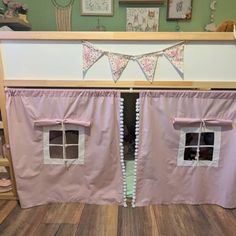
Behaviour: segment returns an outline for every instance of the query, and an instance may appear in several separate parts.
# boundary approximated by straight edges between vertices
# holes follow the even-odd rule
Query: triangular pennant
[[[141,56],[137,58],[136,59],[145,76],[148,81],[152,82],[154,80],[156,68],[158,59],[160,55],[155,53],[153,54],[148,54]]]
[[[171,63],[175,68],[181,76],[183,79],[184,71],[184,44],[182,43],[166,49],[162,52],[164,52],[164,54]]]
[[[89,43],[85,42],[84,44],[83,42],[83,76],[85,76],[89,68],[104,55],[105,52],[101,50],[99,50],[95,48],[91,45]]]
[[[110,65],[113,78],[114,81],[116,82],[120,77],[127,65],[130,59],[130,56],[121,54],[112,53],[108,53],[107,55],[109,60]]]

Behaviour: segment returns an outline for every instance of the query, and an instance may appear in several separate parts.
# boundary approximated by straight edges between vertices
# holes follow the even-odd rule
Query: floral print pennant
[[[159,55],[155,53],[154,54],[150,54],[141,56],[137,58],[136,59],[145,76],[148,81],[153,82],[155,74],[157,63],[158,59],[160,55]]]
[[[83,45],[83,76],[85,76],[89,68],[104,55],[105,52],[101,50],[99,50],[95,48],[90,44],[88,42],[84,42]]]
[[[172,47],[166,48],[168,49],[163,50],[164,54],[166,57],[171,63],[175,68],[181,76],[183,79],[184,71],[184,43],[183,43],[176,45]]]
[[[127,66],[129,60],[133,60],[137,62],[144,74],[147,80],[151,82],[154,80],[155,74],[158,58],[164,54],[180,75],[183,79],[184,73],[184,42],[179,43],[175,45],[162,50],[146,54],[138,55],[138,56],[115,53],[109,52],[102,50],[97,49],[91,44],[87,42],[83,42],[83,76],[85,76],[87,72],[92,66],[95,63],[105,54],[108,58],[113,78],[115,82],[120,78],[123,72]]]
[[[127,65],[130,59],[130,56],[121,54],[113,53],[107,53],[108,58],[110,65],[113,78],[114,81],[116,82],[120,77]]]

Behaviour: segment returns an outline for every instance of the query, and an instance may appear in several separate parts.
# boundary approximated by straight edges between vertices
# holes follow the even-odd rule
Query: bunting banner
[[[160,55],[159,55],[155,53],[154,54],[144,55],[138,58],[136,58],[136,62],[137,61],[145,76],[148,81],[153,82],[155,74],[157,63],[158,59]]]
[[[108,58],[110,65],[113,78],[114,81],[116,82],[120,77],[127,65],[130,59],[130,56],[120,54],[112,53],[107,53]]]
[[[87,42],[83,42],[83,76],[84,78],[87,72],[103,55],[107,55],[110,66],[113,79],[116,83],[118,81],[127,66],[129,61],[132,60],[137,62],[144,74],[146,78],[149,82],[153,82],[157,66],[158,60],[160,56],[164,55],[173,66],[180,75],[183,80],[184,78],[184,41],[159,51],[144,54],[140,55],[130,55],[110,52],[102,50],[96,48],[91,44]]]
[[[172,47],[168,48],[164,50],[163,49],[164,54],[171,63],[179,73],[183,79],[184,71],[184,44],[179,44]]]
[[[101,50],[99,50],[95,48],[90,44],[88,42],[84,42],[86,43],[83,43],[83,76],[85,76],[89,68],[103,56],[105,52]]]

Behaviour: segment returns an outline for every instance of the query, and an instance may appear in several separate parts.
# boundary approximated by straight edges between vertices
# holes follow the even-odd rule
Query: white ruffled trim
[[[127,192],[126,173],[124,159],[124,144],[123,146],[124,138],[124,114],[123,116],[124,107],[123,102],[124,104],[124,98],[120,98],[120,145],[119,143],[120,149],[120,158],[122,171],[123,183],[123,206],[126,207],[127,207],[127,200],[126,196]]]
[[[137,99],[136,102],[136,117],[135,134],[136,137],[135,142],[135,153],[134,170],[134,180],[133,185],[132,202],[132,207],[135,207],[136,197],[136,191],[137,175],[137,168],[138,158],[139,136],[139,119],[140,113],[139,115],[140,107],[140,99]]]

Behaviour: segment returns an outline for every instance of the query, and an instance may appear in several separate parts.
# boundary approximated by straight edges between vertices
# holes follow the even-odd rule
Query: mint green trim
[[[126,170],[126,178],[127,192],[126,194],[127,198],[132,198],[133,192],[134,175],[134,160],[127,160],[126,162],[125,160]]]

